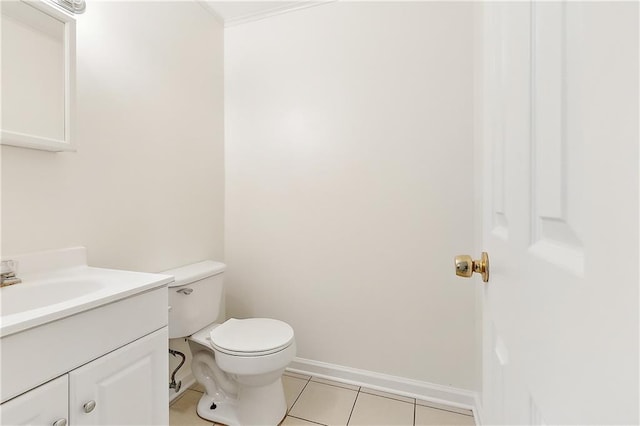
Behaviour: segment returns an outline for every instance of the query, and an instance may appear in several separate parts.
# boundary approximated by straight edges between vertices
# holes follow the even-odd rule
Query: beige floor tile
[[[293,417],[289,416],[287,416],[283,422],[280,424],[283,426],[307,426],[309,425],[316,426],[320,423],[316,423]]]
[[[353,385],[340,382],[316,377],[312,377],[310,381],[320,383],[341,387],[347,389],[358,391],[360,387],[356,385]]]
[[[289,413],[292,416],[327,425],[346,425],[350,415],[357,395],[356,391],[352,390],[316,382],[309,382]]]
[[[307,380],[305,380],[294,377],[283,375],[282,379],[287,405],[287,410],[290,410],[292,406],[297,399],[307,383]]]
[[[361,425],[366,426],[381,425],[385,426],[396,425],[400,425],[413,426],[414,414],[414,404],[360,392],[358,396],[353,412],[349,421],[349,425]]]
[[[211,426],[212,422],[204,420],[197,415],[196,408],[198,402],[202,394],[198,392],[190,390],[186,390],[183,395],[172,403],[169,409],[169,424],[172,426]]]
[[[428,407],[441,409],[461,414],[472,416],[473,414],[471,410],[454,407],[443,404],[435,403],[423,400],[417,399],[416,401],[417,405],[420,405]]]
[[[289,371],[285,371],[284,374],[289,376],[294,377],[301,379],[308,380],[312,377],[311,376],[297,373]]]
[[[436,425],[440,426],[445,425],[470,426],[476,425],[475,424],[473,417],[442,410],[427,407],[419,405],[416,405],[415,422],[416,426]]]
[[[360,391],[368,394],[380,396],[388,398],[394,399],[412,404],[415,403],[415,399],[413,398],[398,395],[391,393],[376,390],[368,388],[362,387]]]
[[[203,393],[205,393],[205,389],[200,383],[196,382],[188,389],[196,391]]]

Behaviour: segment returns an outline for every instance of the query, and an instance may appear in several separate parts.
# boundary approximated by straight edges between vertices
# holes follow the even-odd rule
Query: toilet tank
[[[209,324],[215,322],[219,314],[222,301],[223,281],[223,275],[226,265],[222,263],[209,260],[161,272],[175,277],[175,282],[168,285],[169,315],[169,338],[187,337]]]

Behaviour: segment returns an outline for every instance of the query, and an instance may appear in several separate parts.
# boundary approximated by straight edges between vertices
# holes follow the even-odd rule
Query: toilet
[[[222,302],[224,263],[211,261],[205,261],[162,272],[175,277],[175,282],[169,285],[169,338],[187,338],[192,355],[192,369],[195,379],[206,389],[197,406],[198,415],[207,420],[228,425],[278,425],[286,415],[286,404],[282,382],[282,375],[286,367],[295,358],[296,348],[293,329],[286,322],[267,318],[229,319],[221,323],[216,323]]]

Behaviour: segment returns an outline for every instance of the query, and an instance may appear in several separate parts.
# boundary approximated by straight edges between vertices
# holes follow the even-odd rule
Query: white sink
[[[68,278],[46,279],[35,280],[31,279],[23,282],[22,285],[14,285],[2,289],[0,296],[0,311],[3,317],[41,308],[50,307],[61,303],[65,303],[73,300],[105,289],[107,285],[107,281],[88,277],[72,277]]]
[[[128,297],[141,292],[167,284],[173,280],[172,276],[91,267],[86,265],[86,250],[82,247],[11,257],[19,264],[18,277],[22,279],[22,283],[0,288],[0,338],[8,335],[39,325]]]
[[[168,305],[166,285],[174,280],[173,276],[90,267],[86,263],[86,250],[80,247],[9,258],[18,262],[17,276],[22,279],[22,283],[0,288],[0,370],[0,403],[8,400],[143,336],[167,326],[167,311]]]

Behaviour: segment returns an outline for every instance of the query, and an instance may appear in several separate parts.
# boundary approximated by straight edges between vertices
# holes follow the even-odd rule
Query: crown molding
[[[224,26],[225,24],[224,20],[209,4],[206,0],[194,0],[194,2],[200,5],[206,11],[212,16],[214,17],[217,22]]]
[[[301,0],[293,4],[286,4],[282,6],[262,10],[258,12],[224,20],[215,12],[211,6],[207,5],[208,8],[212,10],[215,15],[223,22],[225,27],[229,27],[260,20],[287,13],[308,8],[335,2],[336,0]],[[207,4],[206,0],[195,0]]]

